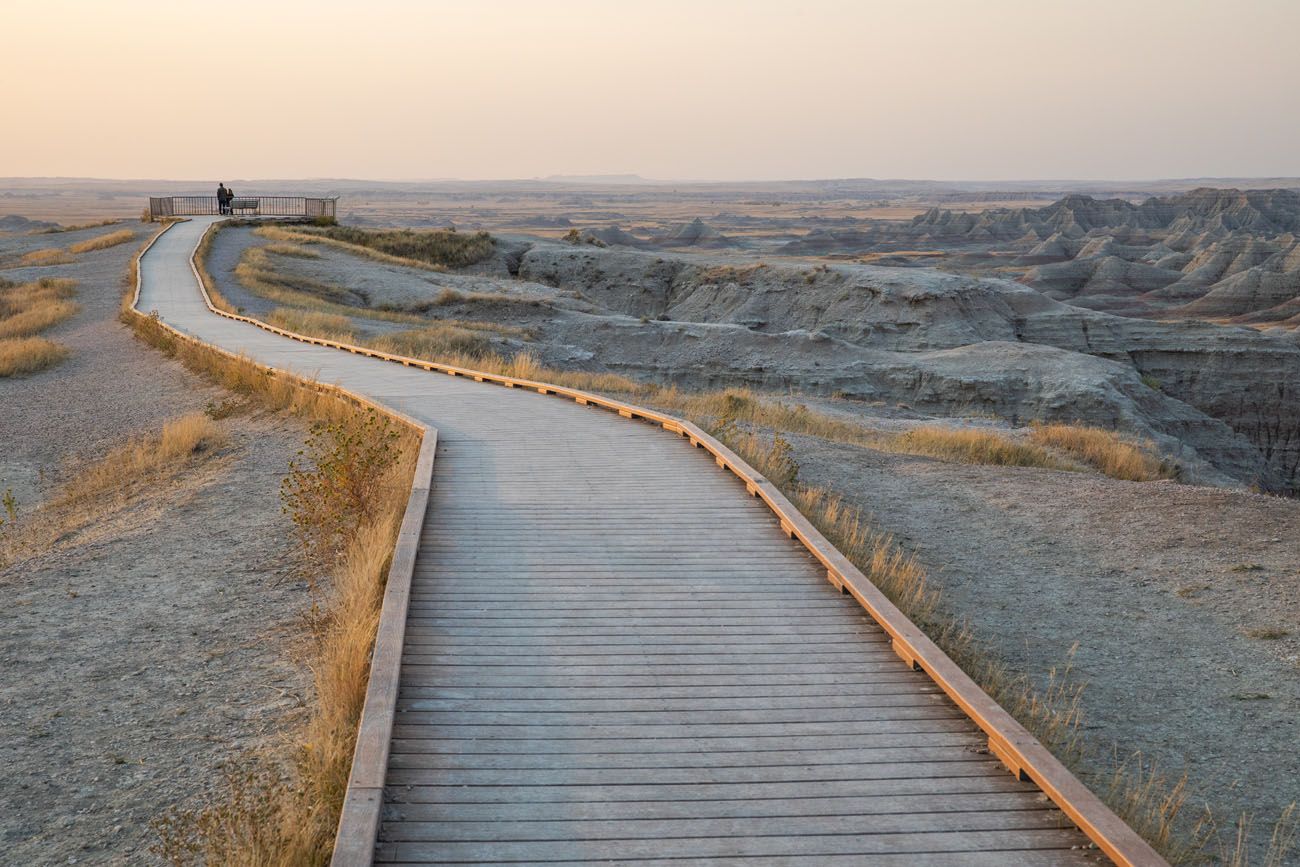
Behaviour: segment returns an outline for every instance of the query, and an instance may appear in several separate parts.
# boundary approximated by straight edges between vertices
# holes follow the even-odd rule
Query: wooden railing
[[[298,334],[246,316],[221,310],[213,305],[194,260],[201,238],[191,256],[191,266],[209,311],[226,318],[251,324],[289,339],[509,388],[522,388],[615,412],[624,418],[652,423],[711,453],[717,465],[737,477],[749,494],[762,500],[775,515],[784,534],[800,543],[826,570],[827,580],[844,594],[851,595],[890,637],[893,649],[911,668],[925,673],[986,734],[989,750],[1019,779],[1031,781],[1115,863],[1127,867],[1168,867],[1167,862],[922,632],[769,481],[726,446],[690,421],[577,389],[406,357],[365,347]],[[378,639],[371,669],[371,681],[335,849],[333,867],[370,865],[377,834],[400,661],[400,638],[405,627],[382,622],[379,630],[399,642],[380,659]],[[383,616],[390,614],[387,596]],[[367,727],[366,716],[374,717]]]
[[[149,197],[149,212],[154,219],[183,216],[228,215],[237,216],[320,218],[334,219],[337,215],[337,197],[253,196],[238,195],[233,197],[224,211],[219,199],[215,196],[189,196]]]

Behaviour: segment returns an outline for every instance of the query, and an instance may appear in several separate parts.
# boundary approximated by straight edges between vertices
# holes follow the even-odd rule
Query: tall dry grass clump
[[[894,445],[901,451],[965,463],[1007,466],[1065,469],[1069,466],[1054,457],[1045,449],[1035,444],[1019,442],[999,432],[975,429],[958,429],[924,425],[899,434],[894,439]]]
[[[28,374],[53,366],[68,356],[68,350],[58,343],[35,335],[75,315],[80,307],[70,299],[74,293],[75,281],[61,278],[42,278],[36,281],[17,285],[0,282],[0,377]]]
[[[46,248],[28,252],[21,257],[20,264],[27,266],[49,266],[74,263],[76,258],[63,248]]]
[[[53,341],[39,337],[20,338],[0,340],[0,377],[9,377],[37,372],[53,366],[66,359],[69,353],[66,347]]]
[[[132,241],[135,237],[134,232],[128,228],[113,232],[72,244],[68,249],[73,253],[85,253],[105,249]]]
[[[1055,449],[1113,478],[1134,481],[1149,481],[1176,477],[1176,469],[1158,457],[1150,443],[1132,441],[1113,431],[1077,424],[1036,424],[1031,428],[1029,437],[1032,442],[1044,447]]]
[[[491,340],[482,333],[453,325],[435,323],[422,328],[407,330],[388,334],[367,342],[371,347],[392,354],[428,360],[454,357],[463,364],[479,362],[494,357]]]
[[[33,282],[0,288],[0,339],[31,336],[69,318],[79,310],[78,305],[69,299],[74,295],[75,280],[60,278],[41,278]]]

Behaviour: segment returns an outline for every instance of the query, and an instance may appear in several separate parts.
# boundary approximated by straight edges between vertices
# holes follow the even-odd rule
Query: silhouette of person
[[[217,197],[220,214],[227,214],[231,195],[228,189],[225,187],[223,182],[219,182],[217,193]]]

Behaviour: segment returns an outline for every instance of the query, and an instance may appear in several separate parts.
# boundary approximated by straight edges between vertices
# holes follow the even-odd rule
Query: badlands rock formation
[[[1193,318],[1289,329],[1300,325],[1300,192],[1286,189],[1240,191],[1206,188],[1171,197],[1153,197],[1141,203],[1074,195],[1038,209],[995,209],[976,214],[933,209],[908,223],[838,236],[824,232],[788,246],[788,252],[822,252],[906,247],[958,249],[952,268],[981,274],[991,267],[1019,273],[1019,279],[1056,299],[1095,309],[1161,318]]]
[[[585,356],[611,369],[633,371],[698,385],[746,384],[902,402],[932,412],[985,411],[1012,420],[1081,420],[1151,436],[1210,478],[1228,478],[1288,490],[1300,484],[1300,342],[1263,335],[1251,329],[1196,322],[1163,323],[1125,318],[1063,304],[1017,282],[968,278],[926,270],[847,265],[712,264],[703,258],[537,243],[511,258],[517,277],[562,290],[554,302],[570,314],[546,319],[547,338],[567,363]]]

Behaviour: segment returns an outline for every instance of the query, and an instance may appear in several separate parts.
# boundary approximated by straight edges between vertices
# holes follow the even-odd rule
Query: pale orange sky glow
[[[894,177],[954,179],[1097,178],[1300,175],[1300,3],[1289,0],[1138,0],[1071,3],[1037,0],[894,2],[454,2],[190,2],[6,0],[0,8],[3,131],[0,135],[0,176],[50,175],[155,178],[520,178],[554,174],[637,173],[652,178],[715,179]]]

